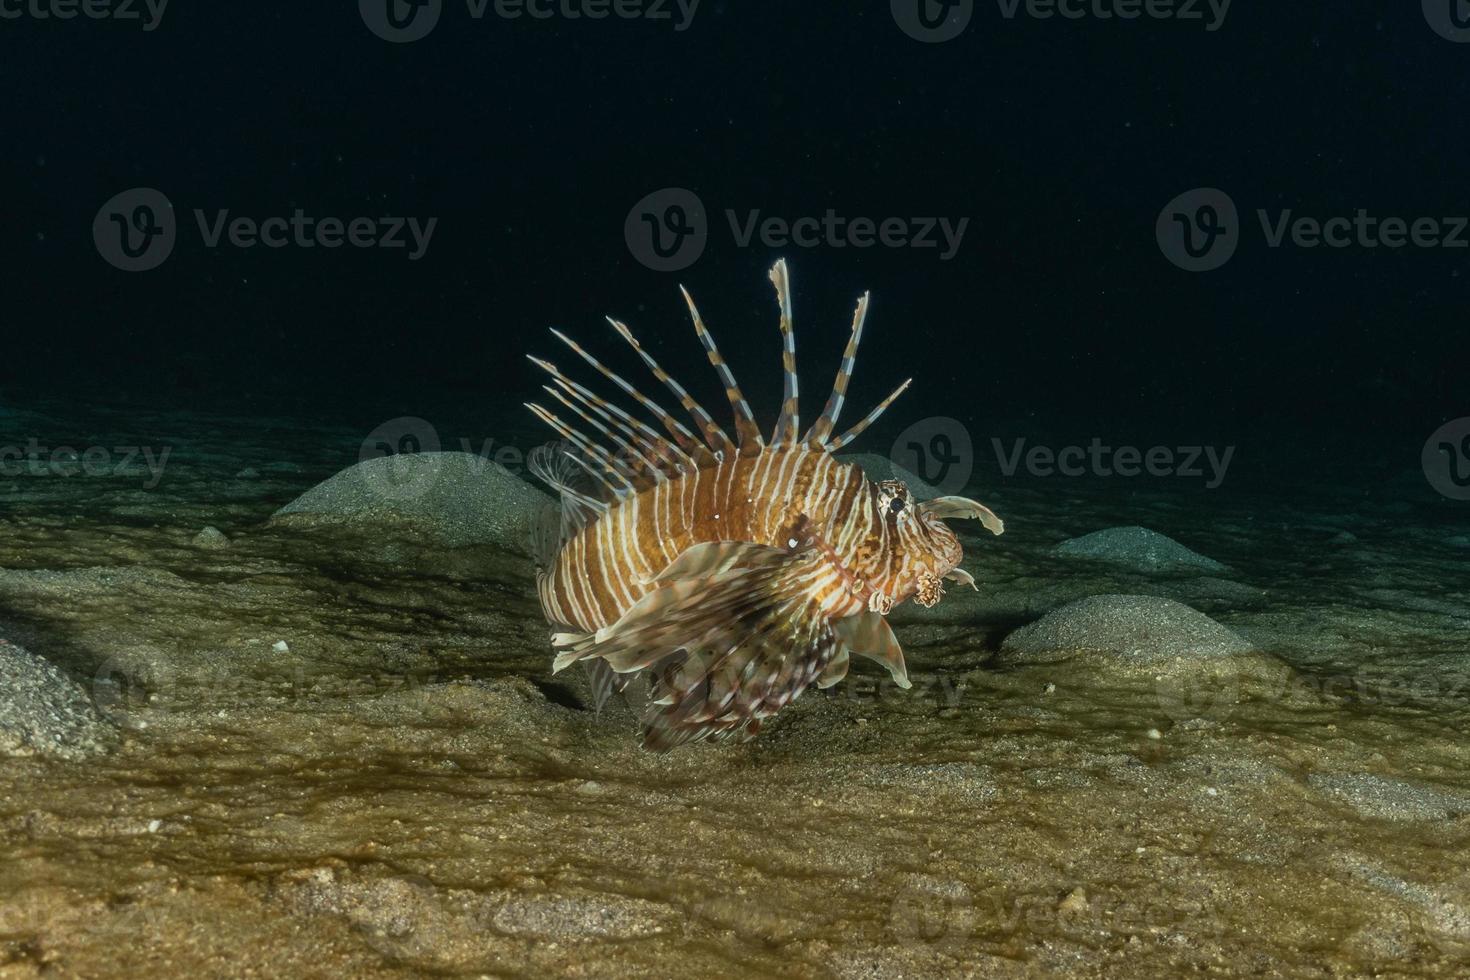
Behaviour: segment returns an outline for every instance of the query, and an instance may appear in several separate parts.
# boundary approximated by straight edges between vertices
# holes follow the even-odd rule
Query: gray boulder
[[[1173,600],[1151,596],[1125,595],[1099,595],[1081,599],[1049,612],[1039,620],[1012,632],[1002,644],[1001,655],[1012,662],[1051,662],[1079,654],[1101,655],[1140,664],[1159,663],[1180,658],[1207,659],[1246,653],[1254,649],[1244,638],[1199,612]]]
[[[52,664],[7,641],[0,640],[0,755],[25,756],[40,755],[71,759],[79,759],[106,749],[113,740],[113,730],[104,722],[84,689]]]
[[[459,452],[435,452],[374,457],[348,468],[311,489],[276,512],[272,522],[346,522],[368,526],[374,522],[409,527],[451,547],[490,544],[528,554],[535,528],[552,502],[550,497],[497,463],[474,454]]]
[[[899,480],[905,484],[915,499],[922,500],[932,499],[941,495],[938,489],[915,474],[884,456],[872,453],[848,453],[836,457],[840,462],[859,466],[870,481]]]
[[[1109,528],[1064,541],[1054,548],[1055,555],[1105,561],[1142,572],[1190,572],[1217,573],[1226,571],[1226,566],[1191,550],[1169,537],[1142,527],[1134,526]]]

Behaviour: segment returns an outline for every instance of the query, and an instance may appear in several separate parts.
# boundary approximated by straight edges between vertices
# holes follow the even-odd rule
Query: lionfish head
[[[957,535],[945,522],[946,518],[979,518],[995,535],[1003,532],[1003,523],[987,508],[971,499],[952,496],[917,502],[902,481],[886,480],[875,484],[875,500],[882,519],[889,524],[899,559],[894,565],[894,579],[885,591],[899,601],[912,596],[920,605],[931,607],[944,595],[942,581],[949,579],[976,587],[973,578],[959,566],[963,558],[963,549]]]

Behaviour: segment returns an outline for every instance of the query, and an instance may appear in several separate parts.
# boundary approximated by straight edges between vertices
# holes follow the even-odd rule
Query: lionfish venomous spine
[[[530,358],[551,376],[544,390],[577,419],[571,423],[538,403],[527,406],[565,440],[532,453],[530,468],[562,497],[560,532],[544,543],[537,580],[540,603],[554,630],[555,672],[579,661],[590,667],[598,702],[639,674],[649,679],[649,699],[642,723],[645,747],[660,751],[699,738],[751,738],[767,719],[813,684],[825,689],[845,677],[852,652],[884,663],[899,687],[909,687],[903,653],[884,616],[909,597],[928,607],[940,600],[944,578],[975,586],[971,576],[959,568],[963,550],[944,518],[974,518],[999,535],[1002,522],[982,504],[959,496],[916,502],[900,481],[870,482],[859,468],[833,457],[878,418],[909,384],[905,381],[852,428],[835,436],[870,300],[861,296],[831,394],[815,424],[801,432],[788,270],[783,259],[770,270],[780,310],[785,395],[771,438],[764,438],[748,403],[687,291],[683,291],[697,334],[724,387],[734,416],[734,438],[641,346],[625,323],[609,318],[610,324],[689,414],[692,429],[559,331],[554,335],[646,411],[663,432],[589,390],[546,360]]]

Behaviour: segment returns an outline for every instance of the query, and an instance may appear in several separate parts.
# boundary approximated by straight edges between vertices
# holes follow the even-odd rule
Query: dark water
[[[0,636],[57,666],[96,711],[102,748],[15,753],[0,772],[0,976],[403,975],[1176,976],[1465,975],[1470,944],[1470,792],[1462,741],[1470,698],[1470,409],[1464,385],[1470,213],[1462,187],[1470,25],[1458,0],[1354,12],[1331,5],[905,2],[851,6],[570,0],[93,8],[0,0],[4,276],[0,280]],[[914,385],[853,448],[987,503],[1008,522],[1004,537],[962,532],[978,591],[893,615],[917,687],[901,693],[869,665],[832,693],[803,697],[752,746],[641,754],[627,705],[594,716],[574,682],[555,676],[520,537],[496,521],[515,496],[442,494],[434,526],[400,521],[401,485],[370,487],[367,516],[341,523],[272,514],[352,463],[423,450],[465,452],[524,476],[526,452],[549,437],[521,404],[544,396],[533,352],[614,393],[546,330],[562,329],[642,386],[647,375],[602,318],[615,315],[707,406],[724,405],[677,288],[688,286],[765,426],[773,424],[782,386],[771,263],[791,265],[804,415],[816,418],[864,290],[873,297],[845,417],[851,423],[906,377]],[[1016,661],[1004,645],[1015,630],[1076,599],[1117,592],[1170,598],[1212,617],[1253,649],[1228,665]],[[1219,564],[1164,569],[1068,559],[1057,544],[1105,528],[1139,526],[1167,535]]]

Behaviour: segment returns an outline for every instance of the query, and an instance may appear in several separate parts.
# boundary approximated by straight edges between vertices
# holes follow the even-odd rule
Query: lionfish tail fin
[[[659,585],[632,606],[617,622],[588,636],[561,636],[567,643],[556,659],[556,670],[578,661],[600,659],[620,675],[648,670],[652,689],[643,723],[645,747],[660,752],[693,740],[753,737],[763,721],[816,682],[845,646],[813,598],[809,588],[816,564],[827,560],[813,547],[791,550],[744,542],[715,542],[688,548],[657,581]]]

